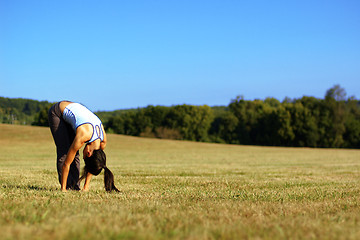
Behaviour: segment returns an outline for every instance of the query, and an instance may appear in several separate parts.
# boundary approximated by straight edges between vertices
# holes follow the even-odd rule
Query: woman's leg
[[[57,154],[57,166],[58,178],[61,185],[61,180],[62,168],[66,158],[69,149],[75,137],[75,133],[71,126],[64,121],[61,116],[61,111],[59,105],[61,103],[57,103],[50,108],[48,118],[49,116],[49,124],[53,138],[55,142]],[[79,185],[78,182],[80,171],[80,157],[78,151],[71,165],[67,182],[67,189],[81,190]]]

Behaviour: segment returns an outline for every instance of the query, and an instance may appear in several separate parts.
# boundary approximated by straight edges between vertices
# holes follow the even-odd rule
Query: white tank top
[[[102,130],[102,122],[97,116],[84,106],[78,103],[70,103],[64,110],[62,116],[65,121],[71,125],[75,132],[79,126],[80,126],[84,124],[91,124],[93,128],[93,133],[91,139],[87,142],[90,143],[98,139],[104,140],[104,134]]]

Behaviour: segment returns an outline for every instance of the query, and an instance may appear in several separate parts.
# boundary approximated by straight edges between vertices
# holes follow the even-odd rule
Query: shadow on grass
[[[45,191],[54,191],[58,190],[58,189],[51,187],[45,187],[34,185],[20,185],[6,184],[2,184],[1,188],[2,187],[4,189],[17,189],[28,190]]]

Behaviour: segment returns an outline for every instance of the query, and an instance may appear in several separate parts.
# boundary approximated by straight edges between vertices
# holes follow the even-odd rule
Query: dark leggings
[[[75,137],[75,133],[71,126],[63,120],[62,115],[60,108],[60,102],[53,105],[50,109],[48,114],[49,124],[53,138],[55,142],[57,154],[57,169],[59,182],[61,183],[62,168],[66,158],[69,149]],[[67,189],[80,190],[80,187],[78,183],[80,172],[80,156],[78,151],[70,167],[67,183]]]

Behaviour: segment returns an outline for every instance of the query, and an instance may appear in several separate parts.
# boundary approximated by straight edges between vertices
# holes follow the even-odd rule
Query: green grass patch
[[[92,179],[90,191],[85,193],[72,191],[62,194],[57,178],[55,146],[48,128],[24,126],[0,125],[0,225],[1,239],[269,239],[360,239],[360,150],[291,148],[240,146],[140,138],[108,134],[107,165],[115,175],[115,183],[121,193],[108,193],[104,190],[102,174]]]

